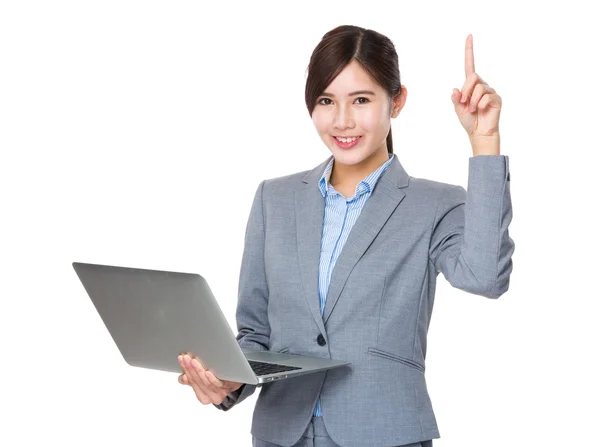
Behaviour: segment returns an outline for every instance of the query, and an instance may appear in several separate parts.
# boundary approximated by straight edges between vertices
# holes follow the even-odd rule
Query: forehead
[[[349,93],[358,90],[370,90],[378,94],[382,94],[383,90],[355,60],[352,60],[327,87],[324,91],[337,96],[345,96]]]

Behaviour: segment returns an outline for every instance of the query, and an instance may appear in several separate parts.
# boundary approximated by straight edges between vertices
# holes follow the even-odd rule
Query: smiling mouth
[[[334,136],[334,138],[339,139],[337,140],[342,139],[347,140],[344,142],[349,142],[348,140],[354,139],[356,138],[360,138],[363,136]]]
[[[353,147],[357,145],[362,138],[362,136],[346,138],[344,137],[339,137],[334,136],[333,138],[336,143],[338,147],[340,147],[344,149],[348,149]],[[340,138],[343,138],[344,141],[340,140]]]

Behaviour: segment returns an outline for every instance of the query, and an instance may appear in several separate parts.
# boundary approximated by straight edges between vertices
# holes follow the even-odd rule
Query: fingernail
[[[460,102],[463,103],[464,103],[466,98],[464,94],[461,96],[461,98]]]

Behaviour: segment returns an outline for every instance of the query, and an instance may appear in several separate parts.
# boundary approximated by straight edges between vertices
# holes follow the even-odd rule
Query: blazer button
[[[317,341],[320,346],[322,346],[326,345],[326,343],[325,339],[322,334],[319,334],[317,338]]]

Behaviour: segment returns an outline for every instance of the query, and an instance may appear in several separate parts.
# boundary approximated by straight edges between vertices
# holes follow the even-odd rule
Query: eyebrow
[[[358,91],[352,92],[348,94],[348,96],[352,96],[362,94],[371,95],[375,96],[375,93],[371,91],[367,90],[360,90]],[[321,96],[335,97],[336,96],[332,94],[327,92],[323,92]]]

